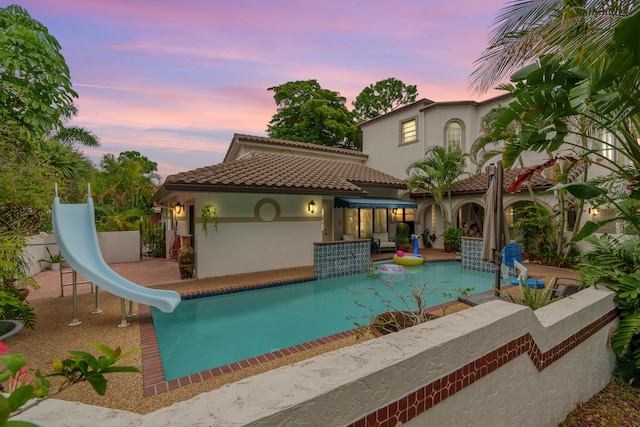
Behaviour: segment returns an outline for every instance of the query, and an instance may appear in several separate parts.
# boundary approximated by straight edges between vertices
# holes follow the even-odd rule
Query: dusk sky
[[[316,79],[323,88],[338,92],[347,99],[347,108],[364,87],[391,76],[418,87],[418,97],[439,101],[487,99],[500,93],[496,91],[477,96],[468,89],[468,79],[475,62],[487,45],[488,33],[499,10],[506,4],[504,0],[397,0],[342,1],[273,0],[181,0],[25,0],[17,2],[46,27],[59,42],[70,70],[73,86],[80,96],[76,101],[80,113],[72,122],[93,131],[102,139],[100,149],[82,149],[97,165],[103,154],[134,150],[158,163],[158,171],[163,176],[221,162],[234,133],[266,136],[267,125],[276,111],[273,93],[267,89],[290,81]]]

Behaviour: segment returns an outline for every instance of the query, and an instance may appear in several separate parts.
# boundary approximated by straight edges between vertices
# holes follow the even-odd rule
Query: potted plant
[[[448,225],[444,232],[443,232],[441,236],[444,240],[445,250],[447,252],[459,252],[461,249],[461,240],[464,233],[464,229]]]
[[[51,270],[55,271],[60,270],[60,265],[62,257],[60,251],[56,254],[52,254],[48,247],[46,247],[46,249],[49,255],[49,261]]]
[[[23,251],[26,245],[25,239],[21,236],[8,232],[0,235],[0,319],[15,320],[21,321],[26,328],[33,328],[35,324],[35,312],[25,299],[31,289],[39,289],[37,282],[27,274],[28,270],[28,264],[24,257],[25,256]]]
[[[397,227],[397,237],[398,249],[406,252],[410,252],[411,250],[410,228],[408,224],[404,223],[400,223]]]
[[[423,242],[425,248],[430,248],[433,246],[433,242],[435,241],[437,237],[435,233],[430,233],[430,229],[426,227],[422,234]]]
[[[206,203],[202,208],[201,213],[202,229],[206,237],[208,234],[208,228],[207,223],[213,223],[217,232],[217,211],[214,205],[210,203]]]

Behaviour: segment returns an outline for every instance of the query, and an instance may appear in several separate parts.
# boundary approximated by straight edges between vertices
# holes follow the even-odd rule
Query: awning
[[[397,199],[369,198],[340,198],[336,197],[334,203],[334,207],[339,208],[412,208],[417,208],[417,204],[413,202]]]

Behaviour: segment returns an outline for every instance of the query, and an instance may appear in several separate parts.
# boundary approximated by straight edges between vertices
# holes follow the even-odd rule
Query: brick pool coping
[[[149,397],[191,384],[264,363],[343,339],[355,336],[359,333],[357,328],[303,343],[286,348],[229,364],[217,367],[176,379],[167,381],[164,376],[159,348],[150,308],[148,305],[139,304],[139,313],[140,337],[142,352],[143,396]],[[182,300],[186,300],[267,288],[318,280],[314,275],[282,281],[270,281],[238,286],[223,287],[213,290],[203,290],[181,293]],[[448,305],[447,303],[428,308],[428,312],[438,312]]]
[[[148,397],[211,378],[257,365],[336,341],[356,335],[358,330],[351,330],[307,342],[254,357],[189,375],[169,381],[165,380],[158,344],[150,308],[148,305],[139,304],[140,339],[142,350],[143,397]],[[263,282],[254,284],[220,288],[213,290],[204,290],[181,293],[182,300],[186,300],[240,292],[257,289],[261,289],[317,280],[315,276],[308,276],[292,280]]]
[[[430,383],[401,399],[375,411],[348,426],[350,427],[365,426],[393,425],[399,421],[406,422],[519,356],[526,353],[540,372],[598,331],[617,318],[617,310],[614,309],[547,351],[543,354],[530,334],[526,334],[503,345],[497,349]],[[149,397],[188,385],[271,361],[357,335],[359,329],[353,329],[279,350],[168,381],[164,377],[159,349],[150,307],[139,303],[140,336],[142,351],[143,397]],[[183,300],[226,294],[316,280],[315,275],[291,280],[265,282],[254,284],[181,293]],[[441,310],[447,304],[441,304],[428,309],[429,313]]]

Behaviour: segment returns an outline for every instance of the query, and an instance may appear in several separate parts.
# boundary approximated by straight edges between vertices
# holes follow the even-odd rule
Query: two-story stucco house
[[[196,276],[202,278],[309,265],[313,264],[313,242],[340,240],[346,235],[356,238],[371,238],[374,233],[386,233],[393,238],[399,222],[409,223],[412,233],[420,234],[427,228],[438,236],[442,233],[446,221],[460,227],[466,220],[482,224],[488,176],[467,160],[467,173],[453,186],[451,207],[445,202],[445,219],[430,193],[420,191],[409,194],[406,190],[407,166],[422,158],[430,146],[459,147],[466,153],[481,132],[481,120],[491,109],[508,101],[508,94],[484,101],[437,102],[422,99],[361,124],[363,135],[363,152],[263,137],[235,134],[222,163],[170,176],[166,180],[152,201],[163,208],[165,222],[175,235],[191,235],[196,252]],[[505,189],[527,168],[541,163],[549,157],[545,153],[532,153],[523,159],[524,169],[505,171]],[[508,223],[512,220],[513,208],[532,202],[529,190],[504,196],[504,205]],[[206,203],[216,207],[218,227],[209,225],[206,237],[201,226],[201,210]],[[535,192],[552,187],[554,179],[535,172],[528,183]],[[551,194],[538,198],[550,210],[558,210],[557,199]],[[184,207],[178,215],[173,208],[177,203]],[[443,247],[442,238],[434,242],[434,247]],[[582,221],[597,213],[588,211]]]

